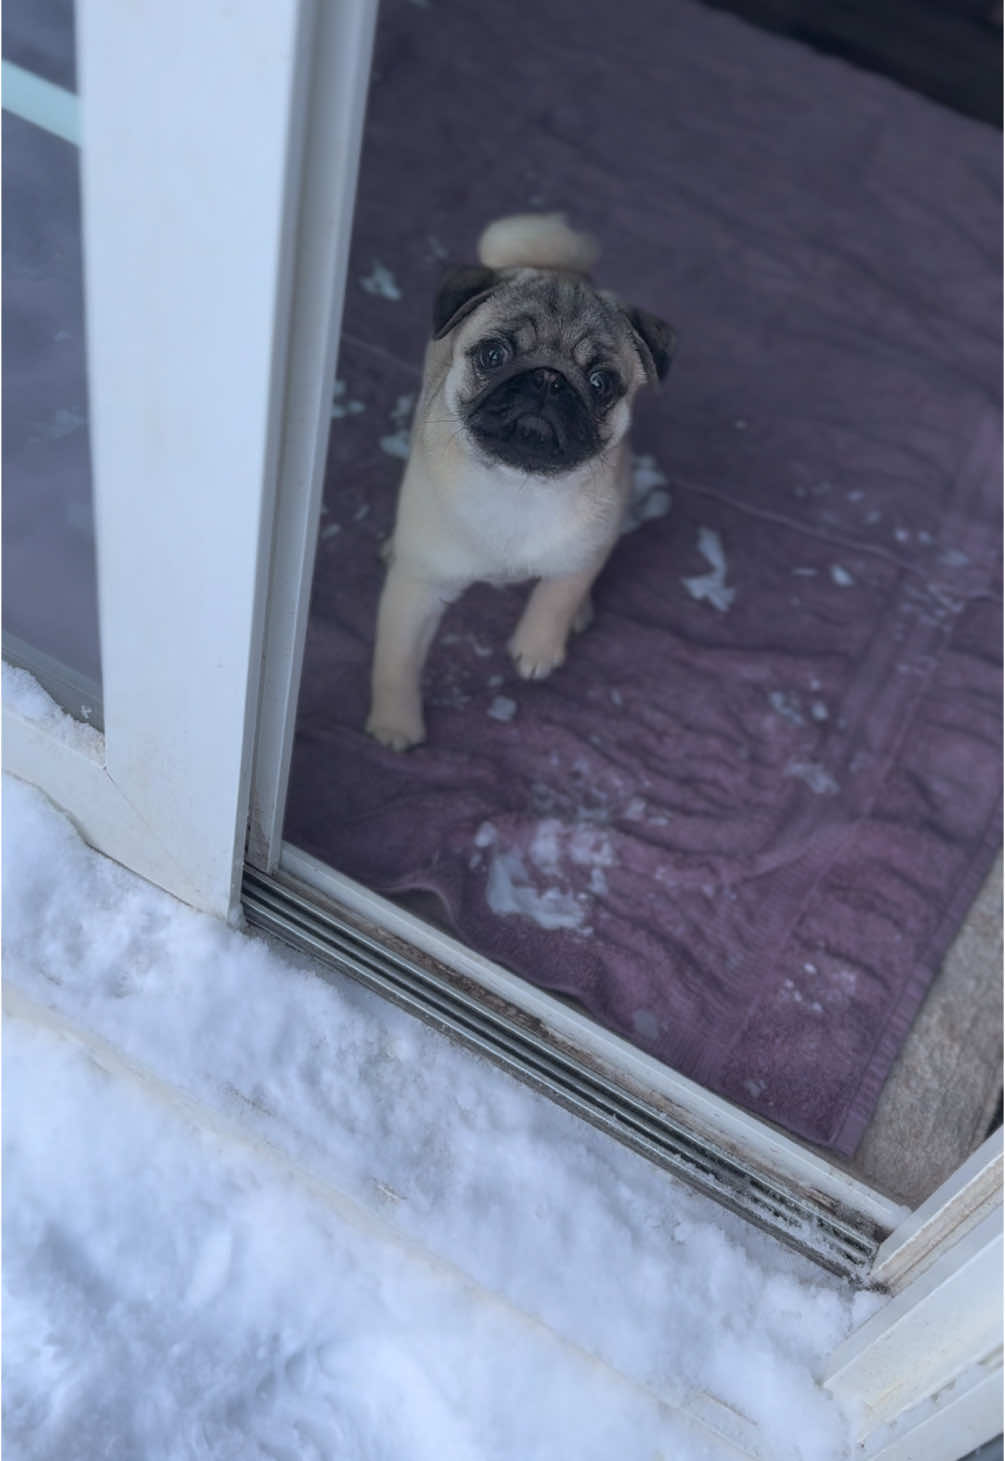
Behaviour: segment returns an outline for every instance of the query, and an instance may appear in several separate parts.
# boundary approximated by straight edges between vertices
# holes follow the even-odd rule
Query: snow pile
[[[625,1453],[635,1428],[652,1456],[663,1438],[687,1445],[687,1428],[667,1423],[658,1401],[420,1251],[403,1244],[369,1215],[314,1190],[264,1153],[193,1124],[157,1092],[104,1070],[76,1043],[17,1019],[7,1026],[4,1076],[10,1128],[6,1162],[5,1440],[20,1458],[127,1456],[173,1461],[319,1461],[323,1458],[430,1461],[554,1456],[565,1439],[579,1456]]]
[[[2,662],[2,699],[6,707],[51,734],[56,734],[66,745],[93,759],[102,759],[104,751],[104,737],[94,728],[74,719],[59,707],[27,671]]]
[[[365,410],[365,403],[359,400],[348,398],[346,383],[340,380],[336,380],[334,385],[331,415],[333,419],[339,419],[360,414]]]
[[[758,1454],[773,1461],[840,1461],[849,1454],[844,1417],[813,1379],[825,1356],[875,1306],[488,1064],[350,982],[331,983],[265,944],[188,909],[87,848],[41,794],[9,778],[4,781],[5,1095],[5,1439],[20,1457],[123,1455],[265,1461],[586,1458],[695,1461],[736,1455],[720,1437],[757,1438]]]
[[[622,537],[635,531],[645,522],[666,515],[671,508],[671,495],[666,489],[667,477],[650,454],[633,454],[631,460],[631,491],[621,529]]]
[[[586,910],[575,894],[550,886],[539,890],[520,853],[513,849],[497,852],[491,860],[486,888],[486,901],[497,916],[520,915],[547,929],[563,928],[589,933],[589,928],[584,928]]]
[[[816,795],[835,795],[840,789],[839,784],[826,768],[814,762],[791,760],[786,766],[783,773],[787,777],[794,778],[803,781]]]
[[[361,279],[362,288],[369,293],[391,301],[399,301],[402,297],[402,293],[390,269],[378,261],[374,261],[373,267],[369,275]]]
[[[590,819],[569,824],[551,816],[538,822],[526,855],[520,848],[503,846],[496,827],[488,822],[481,824],[474,837],[476,853],[469,866],[481,866],[479,852],[491,849],[484,893],[489,907],[498,916],[521,915],[545,929],[568,929],[589,937],[593,930],[587,922],[595,895],[604,896],[608,891],[605,869],[614,866],[615,857],[610,834]]]
[[[561,889],[553,885],[540,888],[519,849],[497,847],[497,830],[489,822],[479,828],[474,840],[477,849],[492,848],[486,884],[485,896],[489,906],[497,916],[517,915],[528,918],[545,929],[569,929],[588,934],[591,930],[584,928],[586,909],[573,892]],[[532,847],[531,858],[539,868],[542,863]],[[549,862],[545,870],[555,872],[555,867]]]
[[[681,580],[688,593],[697,600],[706,600],[720,612],[728,612],[735,597],[736,590],[726,585],[727,564],[721,538],[716,531],[703,526],[699,530],[698,549],[710,566],[710,571],[703,575],[688,577]]]
[[[410,419],[416,396],[412,393],[399,396],[390,414],[394,429],[393,433],[380,437],[379,446],[385,453],[407,461],[410,450]]]
[[[489,717],[504,723],[512,721],[517,711],[517,703],[508,696],[495,696],[487,711]]]

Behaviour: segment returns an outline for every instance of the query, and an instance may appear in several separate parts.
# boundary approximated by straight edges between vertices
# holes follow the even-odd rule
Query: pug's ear
[[[676,333],[670,325],[657,317],[637,308],[626,308],[625,313],[632,328],[638,350],[650,382],[664,380],[668,372],[677,341]]]
[[[433,314],[433,338],[438,340],[454,328],[486,298],[499,281],[495,270],[480,266],[464,266],[450,270],[441,283],[434,303]]]

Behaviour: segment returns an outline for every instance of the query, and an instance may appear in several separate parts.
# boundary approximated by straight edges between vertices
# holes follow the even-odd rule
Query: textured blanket
[[[1000,834],[999,136],[894,86],[683,0],[556,0],[499,6],[388,0],[382,14],[367,126],[313,603],[286,827],[286,838],[381,892],[433,891],[462,939],[530,980],[575,999],[597,1019],[700,1083],[812,1140],[852,1152],[914,1014],[989,865]],[[636,421],[636,515],[596,589],[596,620],[549,682],[521,683],[504,653],[524,592],[478,586],[449,611],[427,668],[428,745],[399,758],[362,735],[383,538],[389,532],[434,289],[445,259],[470,261],[480,226],[503,211],[562,208],[606,243],[599,279],[675,324],[681,345],[665,390],[645,401]]]

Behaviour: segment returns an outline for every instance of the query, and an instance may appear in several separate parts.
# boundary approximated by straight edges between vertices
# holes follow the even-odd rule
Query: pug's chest
[[[500,584],[576,572],[611,540],[618,518],[617,503],[591,496],[591,484],[529,480],[513,474],[513,480],[484,480],[471,484],[458,505],[460,520],[458,524],[471,551],[473,576]]]

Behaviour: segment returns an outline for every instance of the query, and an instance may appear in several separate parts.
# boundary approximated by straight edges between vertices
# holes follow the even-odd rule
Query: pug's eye
[[[592,392],[600,404],[606,404],[612,400],[617,391],[619,383],[618,379],[612,371],[599,368],[591,371],[588,376],[588,382]]]
[[[502,367],[509,359],[512,353],[511,348],[506,340],[498,337],[490,337],[480,343],[474,353],[475,364],[484,372],[492,372]]]

